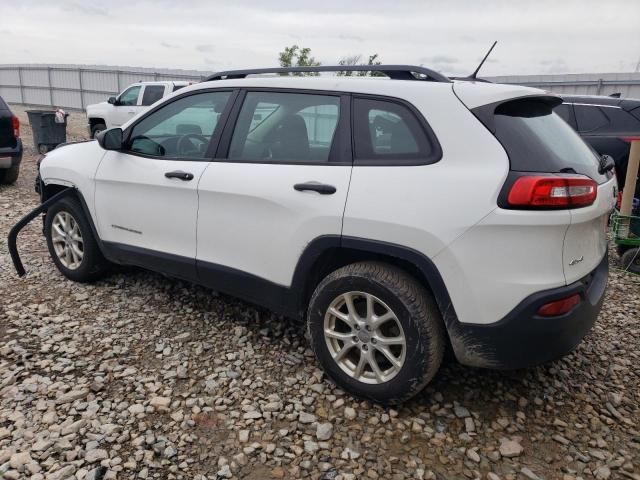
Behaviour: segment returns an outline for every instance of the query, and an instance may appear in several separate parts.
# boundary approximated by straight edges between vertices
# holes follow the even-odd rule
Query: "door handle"
[[[189,181],[193,179],[194,175],[191,173],[180,171],[173,171],[171,172],[167,172],[165,173],[165,177],[170,179],[172,178],[176,178],[185,181]]]
[[[328,195],[336,193],[336,188],[331,185],[314,182],[307,182],[305,183],[299,183],[294,185],[294,189],[297,191],[314,191],[319,193],[323,195]]]

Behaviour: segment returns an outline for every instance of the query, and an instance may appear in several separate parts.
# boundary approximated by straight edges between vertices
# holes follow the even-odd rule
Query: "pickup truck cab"
[[[186,81],[161,81],[159,82],[140,82],[129,86],[116,97],[109,97],[108,101],[87,106],[88,130],[90,135],[93,139],[97,133],[108,128],[121,126],[139,113],[145,111],[155,102],[179,89],[190,84]]]

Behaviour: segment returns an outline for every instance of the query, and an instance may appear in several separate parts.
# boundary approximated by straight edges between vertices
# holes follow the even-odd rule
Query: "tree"
[[[370,66],[381,65],[381,63],[378,59],[378,53],[368,56],[368,63],[360,63],[362,55],[360,54],[352,55],[347,57],[343,57],[339,62],[339,65],[349,66],[362,65],[366,65]],[[374,71],[360,71],[356,72],[348,71],[339,71],[337,75],[344,76],[350,76],[354,75],[359,76],[385,76],[382,73]]]
[[[311,55],[311,49],[307,47],[300,48],[297,44],[290,47],[285,47],[283,51],[279,53],[279,62],[281,67],[290,67],[295,66],[300,67],[315,66],[319,66],[322,64],[314,59]],[[292,74],[296,76],[310,75],[313,76],[320,74],[316,72],[296,72]],[[280,75],[288,75],[288,73],[284,73]]]

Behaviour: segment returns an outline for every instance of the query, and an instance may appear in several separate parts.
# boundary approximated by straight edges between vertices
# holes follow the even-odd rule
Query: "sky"
[[[640,58],[640,0],[437,0],[313,0],[238,0],[234,1],[164,0],[0,0],[0,63],[88,64],[187,69],[216,71],[234,68],[276,66],[279,50],[294,44],[310,48],[314,57],[326,65],[335,64],[345,56],[378,54],[383,63],[424,65],[450,75],[464,75],[472,72],[493,41],[498,40],[497,46],[481,73],[486,75],[628,72],[635,70]]]

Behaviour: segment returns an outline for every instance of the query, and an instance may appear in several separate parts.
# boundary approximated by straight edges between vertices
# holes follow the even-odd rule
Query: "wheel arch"
[[[51,183],[47,184],[42,184],[41,189],[41,201],[44,202],[61,191],[68,189],[72,189],[70,196],[78,201],[85,216],[91,228],[92,233],[103,256],[107,257],[106,252],[95,225],[95,223],[83,194],[76,185],[65,185],[57,183]]]
[[[310,243],[303,253],[296,268],[292,283],[292,290],[296,292],[298,316],[304,318],[309,300],[319,282],[327,275],[333,271],[346,265],[363,261],[382,261],[397,266],[416,278],[419,282],[433,294],[447,329],[458,322],[457,316],[447,289],[442,278],[435,264],[427,257],[421,253],[411,248],[383,241],[352,237],[324,236],[316,239]]]

